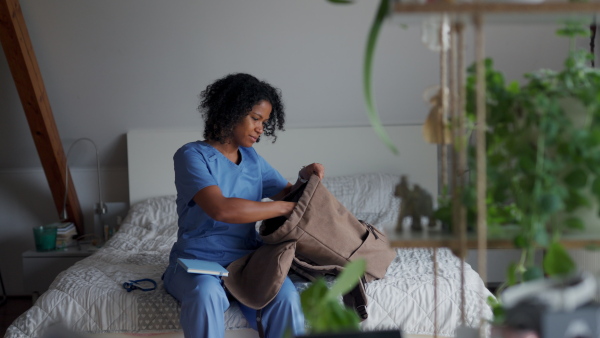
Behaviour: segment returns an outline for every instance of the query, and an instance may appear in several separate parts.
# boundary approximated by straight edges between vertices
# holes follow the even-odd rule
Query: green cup
[[[49,226],[41,226],[33,228],[34,240],[35,238],[36,251],[50,251],[55,250],[56,246],[57,228]]]

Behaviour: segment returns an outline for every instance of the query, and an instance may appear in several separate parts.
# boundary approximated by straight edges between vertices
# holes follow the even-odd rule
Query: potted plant
[[[562,234],[581,230],[593,223],[598,223],[598,209],[592,211],[596,218],[583,220],[580,212],[588,210],[600,199],[600,70],[588,67],[591,55],[585,51],[576,51],[573,47],[561,71],[542,70],[525,75],[527,82],[520,86],[516,81],[506,85],[502,73],[494,70],[492,59],[486,59],[487,140],[486,144],[488,225],[490,233],[507,232],[507,225],[513,230],[515,247],[522,249],[521,259],[510,266],[507,278],[507,286],[547,276],[566,275],[575,271],[576,266],[559,240]],[[475,67],[468,68],[466,112],[473,126],[475,110]],[[474,177],[466,185],[462,198],[470,220],[476,215]],[[557,34],[571,38],[588,33],[580,23],[570,23]],[[436,216],[445,222],[449,222],[450,200],[442,196]],[[540,249],[545,250],[542,266],[535,265],[534,252]],[[469,148],[469,167],[474,168],[474,149]]]
[[[510,233],[515,247],[521,249],[521,258],[509,266],[506,282],[497,290],[498,295],[506,287],[547,277],[564,279],[576,272],[576,265],[560,241],[562,235],[598,226],[600,219],[598,204],[600,197],[600,70],[587,66],[593,55],[582,50],[575,50],[574,38],[579,35],[587,35],[588,31],[581,23],[571,22],[556,33],[571,39],[571,50],[561,71],[541,70],[524,75],[527,82],[521,85],[516,82],[506,84],[502,73],[494,69],[492,59],[485,60],[487,126],[486,139],[488,232],[493,235]],[[468,228],[473,229],[476,217],[475,170],[470,170],[471,174],[460,198],[467,211]],[[476,88],[475,65],[468,69],[466,108],[470,128],[474,128]],[[451,198],[445,193],[440,197],[435,216],[444,224],[451,226],[452,213]],[[495,323],[503,323],[505,310],[499,299],[491,297],[488,301],[494,311]],[[475,169],[475,146],[468,146],[468,167]],[[542,265],[537,264],[534,258],[536,250],[544,250]]]

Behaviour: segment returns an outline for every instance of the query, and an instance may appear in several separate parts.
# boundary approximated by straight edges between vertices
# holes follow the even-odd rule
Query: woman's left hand
[[[299,172],[299,177],[306,180],[310,179],[311,174],[312,175],[317,175],[320,179],[324,179],[325,170],[324,166],[322,164],[318,163],[313,163],[303,167]]]

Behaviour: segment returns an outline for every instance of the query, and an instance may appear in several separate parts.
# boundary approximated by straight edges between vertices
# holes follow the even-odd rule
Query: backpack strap
[[[364,278],[361,278],[358,284],[348,293],[343,296],[343,300],[346,305],[354,308],[356,312],[362,321],[368,319],[367,306],[367,298],[364,285],[366,282]]]
[[[327,275],[337,276],[343,269],[343,267],[338,265],[317,265],[303,260],[295,256],[292,261],[291,268],[301,276],[309,280],[310,281],[314,281],[316,278]]]
[[[264,338],[265,337],[264,332],[264,330],[262,322],[262,309],[258,309],[257,311],[256,309],[256,316],[257,330],[260,338]]]

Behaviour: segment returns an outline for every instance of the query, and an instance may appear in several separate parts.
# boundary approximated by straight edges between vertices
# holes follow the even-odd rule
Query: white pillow
[[[353,214],[359,219],[366,221],[384,230],[391,230],[395,228],[399,216],[400,208],[400,199],[394,195],[396,185],[400,182],[400,175],[370,173],[345,176],[333,177],[325,177],[322,184]]]
[[[394,195],[395,187],[400,181],[400,175],[372,173],[332,177],[326,176],[321,183],[357,218],[370,223],[383,230],[391,230],[395,229],[400,210],[400,199]],[[177,217],[176,212],[175,195],[151,198],[132,207],[128,220],[139,226],[148,221],[161,223],[165,218]],[[294,178],[291,182],[295,182]]]

